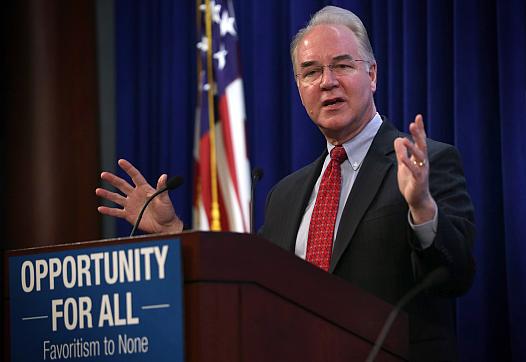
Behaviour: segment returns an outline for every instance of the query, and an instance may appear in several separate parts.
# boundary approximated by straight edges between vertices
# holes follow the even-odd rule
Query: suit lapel
[[[362,165],[345,205],[341,218],[337,234],[331,259],[330,272],[333,272],[339,260],[351,241],[360,222],[379,189],[386,174],[393,165],[392,159],[388,156],[394,152],[393,141],[399,135],[399,131],[384,119],[383,123],[374,139]]]

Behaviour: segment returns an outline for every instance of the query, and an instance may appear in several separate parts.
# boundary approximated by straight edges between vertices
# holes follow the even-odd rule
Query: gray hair
[[[376,62],[367,32],[361,20],[355,14],[348,10],[333,6],[326,6],[313,15],[306,27],[300,29],[293,39],[290,46],[290,53],[294,68],[296,67],[295,62],[295,52],[298,45],[307,32],[311,30],[312,27],[323,24],[341,25],[345,26],[351,30],[357,38],[359,46],[360,57],[361,56],[373,64]]]

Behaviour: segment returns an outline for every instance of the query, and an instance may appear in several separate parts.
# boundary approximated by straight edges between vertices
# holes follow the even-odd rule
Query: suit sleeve
[[[475,270],[475,266],[472,254],[472,250],[475,236],[474,214],[471,200],[466,187],[466,183],[459,154],[455,148],[450,145],[435,152],[429,152],[430,162],[430,176],[429,183],[431,193],[438,205],[438,219],[437,232],[432,244],[429,248],[421,249],[414,234],[411,243],[413,248],[412,257],[413,267],[418,280],[431,271],[441,266],[446,266],[450,274],[449,279],[444,283],[433,288],[429,293],[451,296],[461,295],[469,289],[473,281]]]

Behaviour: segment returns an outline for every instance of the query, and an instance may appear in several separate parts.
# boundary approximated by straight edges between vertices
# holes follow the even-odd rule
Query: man
[[[407,137],[377,113],[373,97],[376,88],[377,66],[366,31],[358,17],[346,10],[329,6],[314,15],[307,27],[298,33],[291,44],[291,55],[301,100],[308,114],[327,140],[327,149],[317,160],[280,181],[268,194],[264,226],[260,232],[263,237],[317,266],[357,285],[391,303],[395,303],[416,283],[431,271],[444,265],[449,272],[449,279],[417,297],[406,309],[410,318],[410,360],[455,360],[454,303],[449,297],[463,294],[472,284],[474,265],[471,252],[474,235],[473,212],[458,154],[452,146],[426,139],[422,116],[418,114],[409,128],[411,136]],[[146,197],[155,191],[129,162],[119,159],[119,164],[131,177],[135,186],[106,171],[100,176],[123,192],[125,196],[98,188],[96,194],[115,202],[123,208],[99,207],[100,212],[133,222]],[[181,231],[183,226],[173,209],[167,194],[158,198],[145,214],[140,228],[148,232]],[[166,174],[159,178],[157,189],[166,183]]]

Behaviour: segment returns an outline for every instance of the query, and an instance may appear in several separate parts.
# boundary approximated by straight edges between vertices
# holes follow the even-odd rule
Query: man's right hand
[[[147,182],[143,176],[131,163],[123,159],[119,159],[118,164],[131,178],[134,186],[123,179],[110,172],[102,172],[101,179],[107,182],[119,190],[124,195],[101,188],[97,188],[95,192],[98,196],[113,202],[121,207],[112,207],[102,206],[98,207],[98,211],[102,214],[121,218],[127,220],[129,223],[134,224],[142,207],[148,198],[157,191]],[[177,233],[183,231],[183,223],[176,214],[167,191],[156,197],[150,204],[145,211],[142,219],[138,227],[141,230],[148,233]],[[167,174],[162,174],[157,183],[157,189],[164,187],[167,180]]]

